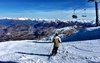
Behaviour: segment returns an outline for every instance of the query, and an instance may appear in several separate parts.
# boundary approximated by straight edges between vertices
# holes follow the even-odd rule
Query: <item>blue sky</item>
[[[0,17],[13,17],[11,18],[16,17],[20,17],[35,18],[40,18],[55,19],[72,19],[71,16],[73,13],[73,9],[76,9],[76,12],[79,18],[77,19],[82,19],[81,15],[83,11],[83,9],[87,9],[86,14],[87,12],[88,17],[84,18],[85,19],[95,19],[95,12],[94,3],[87,2],[87,0],[0,0]]]

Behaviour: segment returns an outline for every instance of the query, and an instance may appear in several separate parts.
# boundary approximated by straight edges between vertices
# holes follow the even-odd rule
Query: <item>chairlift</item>
[[[72,16],[73,19],[77,19],[77,14],[75,12],[75,8]]]
[[[87,17],[86,13],[86,9],[85,8],[82,14],[82,17]]]

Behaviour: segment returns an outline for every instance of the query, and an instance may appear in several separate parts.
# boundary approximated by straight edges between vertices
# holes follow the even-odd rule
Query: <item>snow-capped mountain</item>
[[[23,24],[23,20],[25,24],[25,22],[29,25],[34,25],[32,24],[28,24],[31,23],[35,23],[40,22],[38,23],[43,22],[40,24],[46,23],[50,23],[51,25],[52,21],[54,23],[58,23],[59,25],[59,22],[66,23],[64,24],[69,24],[70,26],[73,25],[77,25],[90,26],[94,26],[95,22],[96,21],[86,20],[81,20],[71,21],[65,20],[55,19],[57,20],[51,19],[44,19],[30,18],[21,18],[23,17],[18,18],[14,18],[2,17],[4,18],[0,18],[0,25],[7,25],[7,24],[11,25],[19,23],[17,24]]]

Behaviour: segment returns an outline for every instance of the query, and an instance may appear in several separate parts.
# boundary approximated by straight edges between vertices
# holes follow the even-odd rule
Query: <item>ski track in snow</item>
[[[50,54],[50,50],[51,52],[53,45],[52,47],[53,43],[47,42],[40,42],[30,41],[26,40],[28,41],[15,41],[0,43],[0,53],[1,51],[0,57],[0,61],[14,61],[20,63],[67,63],[65,62],[70,63],[100,63],[100,57],[99,52],[100,54],[100,48],[97,49],[99,50],[93,50],[96,49],[98,47],[100,47],[98,44],[99,44],[100,44],[99,41],[100,43],[100,40],[83,41],[77,42],[69,42],[71,43],[67,42],[69,43],[65,42],[67,43],[62,43],[59,48],[58,53],[55,57],[51,58],[48,61],[48,57]],[[91,43],[91,47],[90,45]],[[68,50],[68,54],[67,52]]]

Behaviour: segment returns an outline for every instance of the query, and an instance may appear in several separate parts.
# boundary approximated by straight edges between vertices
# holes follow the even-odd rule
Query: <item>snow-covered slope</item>
[[[55,57],[55,59],[49,59],[48,61],[48,57],[51,51],[51,46],[52,48],[53,43],[48,42],[44,42],[28,41],[13,41],[2,43],[0,43],[0,61],[2,62],[6,62],[11,61],[21,63],[67,63],[65,62],[72,63],[94,63],[98,62],[99,63],[100,61],[100,38],[99,40],[95,40],[83,41],[67,43],[63,43],[62,42],[63,46],[61,45],[59,48],[58,53]],[[67,52],[68,50],[68,54]]]
[[[91,28],[87,28],[79,31],[75,34],[72,36],[68,38],[63,39],[63,41],[76,41],[87,40],[96,39],[100,39],[100,27],[89,27]]]
[[[14,41],[9,41],[0,43],[0,62],[3,63],[10,63],[8,62],[16,63],[100,63],[100,39],[95,39],[96,35],[95,37],[95,33],[97,35],[99,35],[99,31],[100,27],[95,27],[91,28],[87,28],[83,30],[82,30],[75,34],[76,35],[80,37],[82,36],[80,34],[84,33],[82,32],[86,33],[85,37],[82,38],[88,38],[89,36],[90,34],[90,36],[94,34],[94,36],[93,40],[85,40],[81,41],[67,42],[63,42],[60,46],[58,50],[58,54],[54,57],[49,59],[48,58],[51,52],[53,45],[53,43],[52,42],[40,41],[34,40],[30,40]],[[72,36],[74,37],[73,39],[77,36]],[[88,32],[91,31],[91,33]],[[97,36],[99,37],[100,37],[100,36]]]

